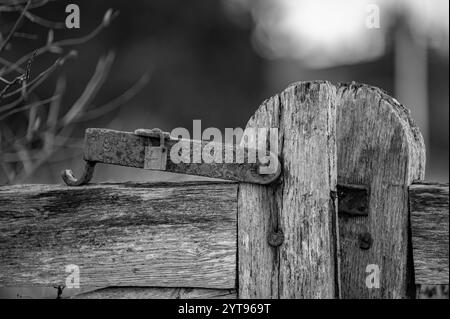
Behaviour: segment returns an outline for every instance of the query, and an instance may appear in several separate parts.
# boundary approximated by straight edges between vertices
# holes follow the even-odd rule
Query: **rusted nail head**
[[[370,234],[371,233],[366,232],[364,233],[363,233],[358,236],[359,246],[360,248],[364,250],[368,250],[372,246],[373,240]]]
[[[270,246],[276,247],[280,246],[284,241],[284,234],[282,230],[280,230],[276,232],[274,231],[270,232],[268,236],[268,242]]]

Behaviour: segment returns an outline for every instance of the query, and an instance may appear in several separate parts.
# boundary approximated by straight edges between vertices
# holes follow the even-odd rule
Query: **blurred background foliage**
[[[17,147],[3,151],[9,131],[13,139],[30,138],[31,120],[48,119],[51,103],[34,107],[34,114],[22,112],[0,120],[4,169],[0,171],[0,183],[60,183],[59,171],[64,168],[81,169],[82,139],[86,127],[102,127],[120,130],[158,127],[168,131],[180,126],[191,129],[193,119],[202,119],[202,127],[242,127],[263,100],[282,90],[293,81],[324,79],[336,82],[356,81],[378,86],[410,108],[414,119],[421,129],[427,144],[427,180],[448,181],[448,113],[449,107],[448,84],[448,0],[425,1],[417,0],[377,1],[355,0],[282,0],[278,1],[260,0],[188,1],[161,0],[128,2],[121,0],[95,1],[81,0],[73,1],[57,0],[29,10],[32,15],[59,24],[56,28],[25,18],[6,49],[0,53],[1,62],[12,61],[45,45],[51,28],[53,41],[86,36],[98,28],[111,7],[115,18],[91,39],[36,56],[31,64],[30,81],[51,66],[56,60],[76,51],[73,58],[67,59],[33,91],[44,100],[54,95],[59,86],[65,87],[60,102],[58,123],[66,129],[60,133],[50,155],[31,170]],[[176,179],[180,177],[165,174],[161,176],[133,169],[101,166],[96,170],[96,180],[115,180]],[[97,74],[98,87],[85,99],[80,111],[89,112],[106,105],[100,112],[74,117],[71,122],[61,121],[82,96]],[[70,2],[80,6],[81,29],[64,28],[65,8]],[[380,9],[380,29],[370,29],[365,26],[368,3],[376,3]],[[4,39],[19,13],[0,11],[0,29]],[[25,145],[39,155],[45,141],[30,139]],[[20,72],[5,74],[0,75],[10,80]]]

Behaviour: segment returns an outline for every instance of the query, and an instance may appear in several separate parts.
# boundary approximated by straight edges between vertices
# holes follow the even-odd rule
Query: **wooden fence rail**
[[[448,185],[412,183],[424,178],[425,154],[423,140],[404,107],[378,89],[354,83],[335,86],[327,82],[303,82],[292,85],[283,92],[265,101],[248,123],[248,127],[278,128],[278,153],[282,166],[282,174],[277,182],[267,186],[225,182],[92,184],[79,187],[55,185],[21,185],[0,187],[0,286],[65,285],[67,265],[78,265],[83,298],[358,298],[414,298],[416,284],[448,284]],[[367,279],[374,264],[379,270],[379,285],[368,286]]]
[[[421,285],[429,285],[448,284],[449,280],[449,184],[414,183],[410,188],[410,203],[412,234],[413,255],[414,259],[415,279],[415,283]]]
[[[236,271],[237,184],[227,183],[216,184],[206,183],[196,184],[176,183],[150,185],[124,184],[103,184],[76,188],[46,185],[15,186],[1,191],[1,245],[2,251],[0,281],[3,285],[16,286],[26,286],[35,284],[51,286],[63,285],[67,276],[65,266],[72,264],[79,266],[81,274],[81,285],[94,287],[127,286],[195,287],[233,289],[235,285]]]

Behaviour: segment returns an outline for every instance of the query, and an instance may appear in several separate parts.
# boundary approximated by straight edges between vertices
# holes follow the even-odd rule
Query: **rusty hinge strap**
[[[61,174],[65,182],[72,186],[86,184],[92,176],[93,164],[100,163],[118,165],[177,173],[217,178],[247,183],[268,184],[276,180],[281,172],[281,165],[277,155],[269,151],[256,150],[238,145],[224,144],[198,140],[188,140],[172,138],[169,134],[158,129],[149,130],[145,129],[140,129],[133,132],[125,132],[106,129],[97,129],[93,128],[86,130],[84,146],[84,158],[90,175],[83,175],[78,181],[68,169]],[[186,153],[184,151],[180,153],[184,149],[193,150]],[[249,156],[255,153],[255,157]]]

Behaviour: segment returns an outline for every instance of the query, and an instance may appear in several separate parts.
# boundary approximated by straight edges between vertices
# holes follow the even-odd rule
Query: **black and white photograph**
[[[0,0],[0,298],[15,302],[33,299],[60,299],[55,303],[78,302],[88,299],[137,299],[149,306],[172,300],[164,306],[165,317],[204,318],[279,317],[284,304],[298,308],[300,300],[360,299],[449,299],[449,0],[73,0]]]

